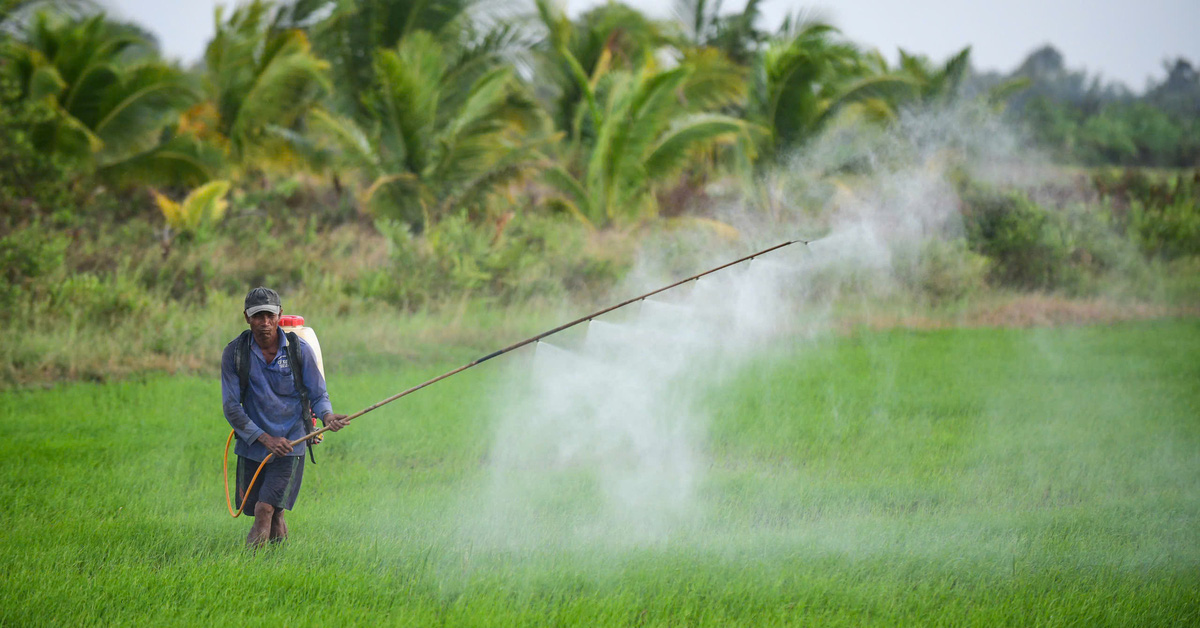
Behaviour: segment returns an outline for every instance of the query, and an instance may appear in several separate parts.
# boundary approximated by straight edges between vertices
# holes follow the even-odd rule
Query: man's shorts
[[[263,469],[248,496],[245,491],[261,462],[239,456],[237,462],[237,493],[239,502],[245,497],[243,513],[253,515],[256,504],[260,501],[289,511],[294,506],[302,481],[304,462],[304,456],[295,456],[273,457]]]

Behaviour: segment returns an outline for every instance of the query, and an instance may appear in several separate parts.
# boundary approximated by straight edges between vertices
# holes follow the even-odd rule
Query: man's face
[[[251,316],[244,316],[256,340],[260,346],[266,346],[272,342],[276,335],[281,313],[277,314],[267,311],[260,311]]]

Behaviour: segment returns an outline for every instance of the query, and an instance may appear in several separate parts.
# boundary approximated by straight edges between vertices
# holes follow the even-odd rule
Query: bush
[[[9,312],[20,302],[27,301],[31,304],[46,293],[52,282],[50,275],[62,268],[68,243],[67,238],[61,234],[44,228],[36,223],[0,238],[0,304]]]
[[[1093,180],[1097,190],[1113,209],[1115,227],[1135,242],[1143,253],[1150,257],[1170,260],[1200,254],[1200,169],[1166,174],[1131,168],[1120,170],[1102,170],[1094,173]]]
[[[49,306],[56,311],[92,324],[105,325],[144,313],[151,303],[151,298],[138,284],[122,274],[116,274],[103,278],[90,273],[79,273],[70,276],[54,287]]]
[[[897,268],[901,282],[910,290],[925,296],[935,303],[952,302],[968,296],[985,286],[987,276],[991,263],[988,258],[970,250],[966,239],[960,238],[948,241],[935,239],[925,242],[916,253],[915,258],[907,263],[898,259]]]
[[[391,242],[390,268],[367,271],[346,288],[350,295],[379,299],[408,310],[418,309],[470,294],[481,295],[505,303],[532,297],[552,298],[614,280],[620,271],[620,266],[606,257],[589,252],[586,233],[572,222],[549,216],[530,214],[515,216],[511,213],[489,222],[473,222],[464,214],[449,217],[430,226],[419,236],[413,234],[407,225],[394,220],[381,220],[375,225]]]
[[[47,108],[36,106],[19,99],[19,93],[6,81],[0,81],[0,234],[7,233],[33,221],[44,219],[61,226],[73,221],[81,205],[74,186],[79,174],[61,158],[35,148],[29,131],[54,115]]]
[[[1180,197],[1174,203],[1164,206],[1148,207],[1137,201],[1131,205],[1129,217],[1129,228],[1140,247],[1148,255],[1169,260],[1184,257],[1200,255],[1200,203],[1195,199]]]
[[[988,279],[1000,285],[1022,289],[1051,289],[1069,286],[1076,278],[1069,265],[1070,253],[1058,219],[1019,191],[1000,192],[973,187],[962,194],[964,221],[970,249],[993,260]]]

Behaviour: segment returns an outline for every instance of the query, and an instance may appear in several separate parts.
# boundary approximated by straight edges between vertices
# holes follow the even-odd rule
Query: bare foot
[[[275,510],[270,526],[270,541],[273,543],[278,543],[286,540],[288,535],[287,525],[285,519],[285,510],[281,508]]]
[[[273,520],[277,510],[272,506],[259,501],[255,507],[254,515],[255,517],[254,522],[248,534],[246,543],[248,548],[255,549],[267,543],[272,536],[273,528]]]

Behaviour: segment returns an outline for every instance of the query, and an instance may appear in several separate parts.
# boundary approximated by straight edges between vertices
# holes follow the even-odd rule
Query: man
[[[244,302],[244,318],[249,327],[249,337],[242,336],[227,345],[222,356],[221,380],[224,414],[237,436],[237,492],[239,501],[245,500],[244,512],[254,512],[254,523],[247,537],[247,546],[253,547],[285,539],[288,533],[283,512],[293,507],[301,485],[307,441],[292,448],[290,442],[306,436],[305,422],[312,421],[303,405],[302,392],[306,392],[310,409],[332,431],[338,431],[348,423],[346,415],[333,413],[323,378],[317,367],[313,349],[298,337],[299,351],[293,351],[301,364],[289,364],[288,338],[278,329],[282,306],[279,295],[272,289],[258,287],[248,293]],[[248,368],[248,383],[244,392],[237,367],[239,345],[249,341]],[[258,467],[269,454],[275,455],[264,468],[248,493],[247,486]],[[298,390],[292,369],[300,366],[304,391]]]

